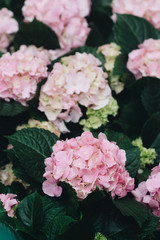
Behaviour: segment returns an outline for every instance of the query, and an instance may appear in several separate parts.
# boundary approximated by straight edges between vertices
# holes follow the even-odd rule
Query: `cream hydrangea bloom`
[[[104,107],[108,104],[111,97],[111,90],[106,79],[108,75],[103,70],[101,66],[101,62],[91,54],[77,52],[76,54],[68,57],[63,57],[59,63],[55,63],[53,69],[48,78],[46,82],[41,89],[40,96],[39,110],[45,113],[49,121],[51,121],[58,125],[60,129],[60,131],[67,130],[64,125],[64,121],[67,122],[71,121],[74,122],[78,122],[82,114],[79,104],[91,109],[98,110]]]
[[[40,121],[33,119],[29,119],[28,123],[26,124],[24,124],[17,126],[16,130],[20,130],[24,128],[41,128],[49,131],[53,133],[59,137],[60,135],[60,133],[57,126],[53,123],[48,121]]]
[[[124,88],[124,82],[123,84],[120,80],[120,76],[118,75],[113,75],[113,71],[116,58],[121,54],[121,51],[120,46],[113,42],[113,43],[103,45],[98,48],[98,52],[100,52],[104,55],[105,59],[105,63],[104,65],[107,72],[109,76],[110,80],[110,85],[113,91],[114,90],[117,94],[120,93]]]

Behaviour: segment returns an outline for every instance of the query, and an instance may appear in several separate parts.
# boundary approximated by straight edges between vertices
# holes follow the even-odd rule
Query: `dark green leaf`
[[[117,58],[116,58],[112,74],[116,76],[117,75],[121,75],[126,71],[126,67],[127,57],[125,54],[121,53],[118,57],[117,55]]]
[[[65,216],[61,215],[56,217],[54,217],[56,218],[52,221],[48,227],[46,232],[47,240],[55,239],[58,235],[62,235],[69,227],[71,223],[75,222],[76,221],[72,218],[68,216]]]
[[[142,227],[143,223],[148,219],[148,212],[147,208],[140,203],[138,202],[133,199],[128,198],[124,198],[122,199],[121,199],[113,201],[116,206],[124,216],[130,216],[134,218],[140,227]]]
[[[43,210],[44,214],[43,225],[43,229],[46,230],[48,226],[53,220],[55,217],[62,213],[65,213],[65,206],[62,202],[57,200],[57,199],[46,196],[44,196],[43,199]]]
[[[141,97],[142,102],[146,110],[149,115],[153,114],[155,112],[160,111],[160,80],[158,79],[154,79],[153,77],[152,81],[145,86],[142,92]]]
[[[86,44],[89,46],[97,47],[108,42],[111,32],[112,34],[112,29],[113,23],[110,17],[112,12],[110,4],[110,1],[102,0],[92,0],[92,4],[91,13],[89,17],[89,22],[91,22],[91,31],[88,37]]]
[[[27,107],[22,106],[19,102],[13,101],[7,102],[3,100],[0,100],[0,116],[14,116],[26,111],[27,111]]]
[[[16,194],[18,199],[19,200],[21,201],[25,196],[26,195],[26,191],[23,185],[19,182],[14,182],[10,185],[8,187],[7,185],[5,189],[5,193],[9,193]]]
[[[160,132],[160,112],[157,112],[153,114],[146,122],[142,130],[142,139],[145,147],[147,147],[147,148],[151,146],[151,145],[154,141]]]
[[[155,230],[156,232],[157,227],[159,223],[159,218],[155,216],[149,211],[148,212],[148,220],[146,221],[145,222],[143,225],[139,234],[140,239],[144,239],[148,240],[150,238],[147,238],[149,234],[152,234]]]
[[[1,239],[6,240],[21,240],[23,239],[19,236],[20,235],[11,229],[11,228],[4,224],[0,222],[0,233]]]
[[[136,99],[130,99],[128,103],[122,105],[119,111],[119,115],[117,117],[114,122],[120,126],[124,133],[128,136],[132,138],[136,138],[136,137],[140,136],[141,129],[145,122],[147,117],[147,115],[143,106],[142,105],[142,104],[138,98],[134,98]]]
[[[41,228],[43,223],[43,205],[41,196],[36,192],[34,192],[34,193],[28,196],[21,201],[18,206],[17,211],[17,216],[18,218],[24,225],[26,227],[33,233],[39,232]]]
[[[17,156],[16,157],[16,152],[12,149],[11,149],[8,151],[7,152],[8,157],[13,164],[13,172],[16,177],[22,180],[27,183],[29,183],[33,185],[35,180],[30,176],[29,176],[23,166],[20,162]]]
[[[156,162],[160,163],[160,134],[158,134],[156,138],[153,143],[152,142],[151,148],[154,148],[156,151],[157,155]]]
[[[65,206],[66,214],[72,217],[77,219],[79,218],[79,214],[78,209],[79,205],[76,192],[75,191],[70,185],[64,182],[60,182],[59,184],[62,188],[62,194],[61,199],[63,203]]]
[[[128,53],[137,48],[139,44],[145,42],[143,41],[149,38],[157,39],[159,38],[159,34],[158,30],[155,29],[152,24],[151,24],[146,20],[142,18],[136,16],[125,14],[117,14],[117,20],[113,28],[114,34],[115,39],[116,43],[120,45],[124,53],[128,54]]]
[[[42,47],[42,46],[46,49],[55,49],[60,48],[57,36],[56,35],[49,27],[41,22],[37,21],[39,20],[33,19],[35,20],[30,23],[25,23],[22,25],[20,29],[17,33],[14,40],[14,45],[17,50],[22,44],[31,45],[35,45],[38,47]]]
[[[126,159],[127,157],[126,166],[125,164],[126,169],[129,173],[131,177],[135,177],[137,172],[139,168],[140,162],[140,149],[139,151],[138,147],[133,147],[127,150],[126,151]]]
[[[55,135],[50,132],[43,129],[31,128],[29,129],[23,129],[8,137],[10,144],[12,144],[14,148],[13,149],[16,157],[20,163],[20,165],[24,168],[24,172],[33,179],[38,182],[42,182],[42,178],[44,171],[44,159],[50,156],[53,150],[52,151],[52,146],[55,144],[58,139]]]

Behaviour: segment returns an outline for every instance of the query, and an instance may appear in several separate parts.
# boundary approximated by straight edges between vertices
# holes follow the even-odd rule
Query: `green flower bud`
[[[83,130],[86,131],[86,130],[95,129],[99,128],[102,124],[104,125],[109,121],[108,118],[109,115],[116,116],[118,111],[118,105],[116,100],[112,97],[111,97],[109,101],[108,105],[105,106],[105,107],[98,110],[94,110],[90,108],[88,108],[86,113],[87,117],[87,119],[83,119],[80,121],[80,125],[84,126]]]
[[[97,234],[96,232],[95,239],[96,240],[107,240],[107,238],[102,234],[98,232]]]
[[[140,169],[145,169],[146,165],[153,164],[155,159],[157,155],[156,151],[154,150],[156,149],[150,148],[148,149],[143,146],[142,139],[140,138],[138,138],[133,141],[132,142],[133,145],[138,147],[140,150]]]

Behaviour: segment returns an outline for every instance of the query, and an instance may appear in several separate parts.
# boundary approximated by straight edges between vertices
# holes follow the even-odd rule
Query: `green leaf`
[[[77,193],[75,191],[71,186],[72,185],[70,185],[65,182],[59,182],[59,184],[58,185],[62,187],[62,194],[61,199],[63,203],[65,206],[66,214],[72,217],[77,219],[79,218],[79,214],[78,209],[79,205],[77,197]]]
[[[26,195],[26,190],[23,185],[19,182],[12,182],[12,184],[8,186],[6,186],[5,191],[6,195],[8,193],[16,194],[18,199],[19,200],[21,201]]]
[[[120,107],[119,114],[115,120],[113,121],[118,125],[119,125],[124,133],[125,134],[133,139],[138,137],[139,135],[140,137],[141,130],[145,122],[147,117],[146,112],[140,100],[141,99],[135,98],[133,99],[129,99],[127,103],[124,104]]]
[[[155,79],[153,78],[144,88],[142,91],[141,98],[143,104],[145,108],[145,109],[149,115],[150,115],[158,111],[160,111],[160,81],[159,79]]]
[[[6,240],[21,240],[23,239],[19,236],[20,235],[11,229],[11,228],[4,224],[0,222],[0,233],[1,239]]]
[[[113,70],[112,74],[116,76],[117,75],[121,75],[126,71],[126,67],[127,57],[124,53],[121,53],[121,54],[117,56],[115,61]]]
[[[28,196],[21,201],[18,206],[17,211],[17,215],[18,219],[22,222],[24,226],[28,228],[31,232],[31,233],[35,233],[39,231],[42,227],[43,223],[43,205],[41,196],[36,192],[34,192],[34,193]]]
[[[157,228],[159,224],[159,218],[154,215],[149,211],[148,212],[148,220],[146,221],[145,222],[143,225],[139,234],[139,238],[142,239],[148,239],[147,237],[155,231],[156,231]]]
[[[6,211],[3,206],[2,202],[0,200],[0,215],[6,213]],[[1,191],[1,193],[2,193],[2,192]]]
[[[118,209],[119,209],[122,214],[122,215],[126,216],[130,216],[134,218],[140,227],[142,227],[143,223],[148,219],[148,212],[147,208],[140,203],[136,201],[133,199],[128,198],[124,198],[122,199],[121,199],[113,201],[113,202]]]
[[[156,138],[160,132],[160,112],[157,112],[155,113],[148,119],[144,125],[144,126],[142,130],[142,137],[143,143],[145,147],[149,148]]]
[[[17,156],[16,155],[15,151],[12,149],[11,149],[7,151],[7,155],[11,162],[12,162],[13,166],[13,172],[16,177],[27,183],[29,183],[33,185],[34,185],[35,180],[30,176],[28,175],[23,166],[20,162]]]
[[[46,232],[47,240],[55,239],[58,235],[62,235],[69,227],[71,223],[75,222],[76,221],[72,218],[68,216],[65,216],[61,215],[56,217],[55,218],[50,224],[48,227],[47,231]]]
[[[153,143],[152,142],[151,148],[154,148],[156,151],[157,155],[156,162],[160,163],[160,134],[158,134],[156,138]]]
[[[23,23],[20,29],[15,36],[14,43],[15,48],[18,49],[22,44],[31,45],[35,45],[38,47],[42,47],[42,46],[46,49],[55,49],[60,48],[57,36],[56,35],[51,29],[51,28],[35,19],[30,23]]]
[[[158,30],[155,29],[152,24],[151,24],[146,20],[142,18],[136,16],[125,14],[117,14],[117,20],[113,28],[115,40],[118,45],[120,45],[124,53],[128,54],[130,52],[138,47],[138,45],[144,42],[144,40],[149,39],[147,38],[159,39],[159,35],[160,37]]]
[[[43,223],[43,230],[46,230],[47,228],[56,216],[57,216],[62,213],[65,213],[65,204],[64,206],[63,202],[57,200],[57,199],[46,196],[44,196],[42,200],[43,202],[43,210],[44,214]]]
[[[7,102],[1,99],[0,102],[0,116],[6,116],[6,117],[10,116],[14,116],[24,112],[27,111],[27,107],[25,107],[18,102],[10,100],[12,101],[8,102]]]
[[[96,232],[100,232],[110,240],[129,240],[127,239],[137,240],[138,238],[138,232],[139,228],[135,221],[130,217],[124,217],[120,212],[114,205],[112,201],[108,196],[106,199],[93,206],[92,207],[94,214],[92,217],[88,218],[88,221],[92,220],[95,231]]]
[[[56,142],[58,140],[57,136],[56,136],[50,132],[43,129],[32,128],[28,129],[23,129],[8,137],[9,141],[9,143],[13,145],[14,149],[13,147],[14,152],[12,152],[12,154],[14,153],[16,158],[17,158],[20,163],[21,167],[23,167],[25,173],[37,182],[42,182],[42,178],[44,171],[44,159],[50,156],[51,156],[52,150],[53,152],[52,147]]]
[[[86,43],[88,46],[97,47],[108,42],[110,36],[112,32],[112,29],[113,23],[110,17],[112,13],[112,10],[110,5],[110,1],[102,0],[92,0],[91,11],[89,18],[90,26],[91,24],[91,31],[89,35]]]

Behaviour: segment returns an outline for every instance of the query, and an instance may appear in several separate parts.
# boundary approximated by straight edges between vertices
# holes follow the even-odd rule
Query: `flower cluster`
[[[140,169],[145,169],[146,165],[153,164],[155,159],[157,155],[157,154],[154,148],[150,148],[148,149],[143,146],[142,140],[143,139],[139,138],[133,141],[132,142],[133,145],[136,146],[140,149]]]
[[[134,187],[134,179],[131,178],[125,168],[126,155],[124,150],[119,149],[115,142],[109,142],[104,134],[100,132],[98,139],[94,138],[90,132],[84,132],[80,137],[74,138],[64,141],[58,141],[53,147],[53,153],[50,158],[45,159],[45,163],[46,167],[44,176],[47,180],[43,184],[43,189],[44,193],[50,196],[60,196],[62,192],[62,188],[56,184],[60,181],[64,181],[70,184],[75,190],[79,199],[83,199],[87,197],[87,195],[96,189],[97,186],[101,190],[106,189],[109,193],[110,191],[113,198],[116,196],[123,197],[127,195],[127,192],[132,191]]]
[[[86,113],[87,117],[87,119],[83,119],[80,121],[80,125],[84,126],[83,129],[85,131],[92,129],[90,128],[96,129],[102,125],[102,124],[104,125],[108,122],[109,122],[108,118],[110,115],[115,116],[117,115],[118,109],[118,105],[116,100],[112,97],[109,100],[108,104],[105,107],[98,110],[94,110],[90,108],[88,108]]]
[[[25,21],[29,22],[33,21],[35,16],[38,20],[49,26],[55,32],[59,38],[59,43],[60,41],[61,48],[65,48],[69,49],[73,47],[83,46],[90,31],[88,24],[85,18],[89,14],[90,10],[91,0],[82,0],[84,1],[78,0],[41,0],[40,2],[36,0],[25,0],[24,7],[23,5],[22,11],[25,18]]]
[[[2,183],[3,184],[6,186],[13,184],[11,183],[18,180],[14,174],[13,171],[12,167],[13,167],[11,163],[8,164],[0,168],[0,180]]]
[[[17,126],[16,130],[20,130],[24,128],[41,128],[49,131],[53,133],[59,137],[60,135],[60,133],[57,126],[53,123],[48,121],[40,121],[33,119],[29,119],[28,123],[26,124],[24,124]]]
[[[135,198],[138,202],[142,202],[144,204],[149,208],[150,208],[155,216],[160,217],[160,163],[159,165],[153,168],[149,177],[147,181],[144,181],[139,184],[137,188],[133,191],[132,192]]]
[[[82,113],[78,105],[78,103],[86,107],[89,107],[96,110],[105,107],[108,103],[111,96],[111,90],[106,79],[107,75],[102,69],[100,61],[91,54],[81,53],[75,53],[77,54],[67,57],[63,57],[60,63],[55,63],[53,69],[48,78],[48,79],[41,89],[40,98],[39,110],[44,112],[47,117],[49,121],[56,121],[55,123],[60,127],[60,131],[63,131],[63,128],[59,125],[63,123],[63,121],[67,122],[71,121],[77,123],[82,115]]]
[[[138,45],[139,49],[134,50],[130,53],[129,54],[129,58],[127,64],[127,68],[135,75],[136,79],[141,79],[139,78],[147,76],[160,78],[160,70],[159,72],[160,64],[160,40],[148,39],[143,42],[145,43]]]
[[[13,38],[12,34],[16,33],[17,32],[19,27],[18,28],[18,23],[13,17],[13,12],[5,8],[1,8],[3,9],[0,9],[0,50],[1,52],[5,52],[7,48],[10,44]]]
[[[116,21],[116,17],[115,13],[124,14],[129,14],[137,16],[144,18],[154,25],[155,28],[160,29],[160,1],[156,0],[117,0],[113,0],[112,3],[112,9],[113,15],[112,17],[114,21]]]
[[[113,91],[114,90],[117,94],[120,93],[124,88],[124,82],[123,84],[120,80],[120,76],[118,75],[114,75],[113,72],[115,61],[118,55],[119,56],[121,54],[120,47],[115,43],[109,43],[111,44],[106,44],[101,46],[98,48],[98,52],[100,52],[104,55],[105,59],[105,63],[104,65],[106,70],[109,75],[110,81],[110,85]]]
[[[13,99],[19,102],[24,105],[27,105],[25,101],[32,99],[35,94],[37,88],[37,84],[44,78],[48,77],[47,68],[47,64],[50,63],[50,55],[45,50],[37,48],[33,46],[27,47],[24,45],[22,45],[19,50],[11,54],[9,53],[4,54],[0,59],[0,98],[1,98],[7,101]]]
[[[2,203],[5,210],[6,210],[9,217],[14,217],[14,211],[17,206],[19,203],[19,201],[18,201],[14,198],[18,196],[14,194],[0,194],[0,200]]]

